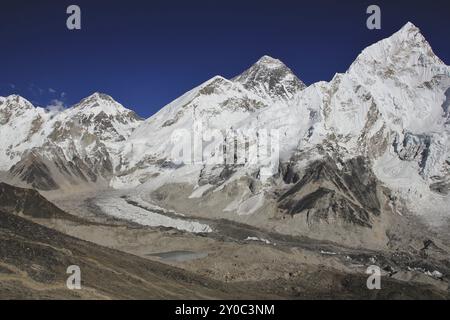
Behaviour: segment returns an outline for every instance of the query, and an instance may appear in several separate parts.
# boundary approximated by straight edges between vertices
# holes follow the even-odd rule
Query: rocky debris
[[[0,239],[2,243],[0,247],[0,264],[4,267],[0,271],[0,279],[5,274],[2,270],[6,267],[7,277],[0,282],[0,299],[147,299],[206,298],[222,298],[231,297],[231,293],[226,290],[219,284],[172,267],[167,266],[128,254],[103,247],[71,237],[0,210]],[[72,265],[78,265],[81,270],[82,290],[69,290],[66,286],[67,268]]]

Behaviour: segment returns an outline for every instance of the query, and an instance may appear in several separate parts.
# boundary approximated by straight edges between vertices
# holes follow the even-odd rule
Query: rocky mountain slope
[[[18,188],[4,184],[0,184],[0,239],[2,243],[0,247],[0,299],[183,299],[229,298],[248,294],[237,286],[233,290],[225,288],[221,283],[202,278],[182,270],[101,246],[69,236],[29,220],[28,218],[50,219],[55,218],[82,223],[87,223],[62,211],[33,190]],[[81,268],[81,282],[82,290],[69,290],[65,283],[68,278],[67,268],[73,264]],[[32,197],[35,208],[28,205]],[[22,212],[26,217],[19,217]]]
[[[35,190],[18,188],[2,183],[0,189],[0,288],[0,299],[285,299],[306,298],[327,299],[339,297],[345,299],[417,299],[421,298],[446,299],[448,295],[438,278],[428,279],[420,272],[415,278],[403,279],[409,272],[397,270],[394,276],[383,277],[383,290],[366,290],[363,285],[366,280],[365,275],[358,272],[342,269],[342,263],[334,257],[312,252],[316,247],[311,243],[302,241],[297,244],[310,247],[304,254],[312,260],[308,264],[288,264],[298,274],[288,273],[288,277],[279,278],[275,281],[254,275],[251,280],[235,281],[212,279],[210,274],[186,270],[186,265],[172,266],[149,259],[149,254],[139,256],[138,252],[132,252],[137,240],[150,236],[153,241],[143,244],[146,254],[165,244],[155,240],[155,230],[132,227],[127,228],[105,222],[100,225],[89,220],[67,214],[49,202]],[[274,269],[281,273],[280,264],[286,267],[286,262],[279,258],[280,263],[273,264],[274,257],[282,257],[288,260],[299,258],[302,254],[293,254],[287,249],[274,250],[268,246],[247,245],[234,244],[238,251],[222,252],[221,257],[235,260],[229,265],[223,262],[221,276],[229,279],[234,265],[244,263],[248,268],[261,267],[261,260],[253,264],[247,255],[242,262],[236,261],[240,250],[251,252],[263,261],[269,260]],[[422,264],[414,258],[398,256],[390,258],[371,252],[342,252],[356,262],[377,258],[392,273],[391,265],[401,269],[418,264],[426,269],[448,270],[444,263],[433,258]],[[53,217],[63,222],[60,226],[65,226],[73,232],[78,228],[87,228],[96,232],[89,232],[88,239],[101,232],[103,241],[108,237],[104,230],[112,232],[114,240],[122,250],[111,248],[111,244],[101,245],[75,237],[54,229]],[[66,286],[68,266],[80,266],[81,274],[81,290],[71,290]],[[192,235],[179,236],[161,233],[163,237],[169,236],[172,244],[179,241],[192,242]],[[422,254],[428,254],[433,251],[434,243],[428,242]],[[285,247],[288,242],[297,240],[278,236],[281,246]],[[221,240],[211,247],[230,247]],[[208,267],[214,269],[217,263],[207,263]],[[199,236],[196,240],[212,242]],[[27,205],[31,200],[36,207]],[[314,262],[318,255],[321,262]]]
[[[34,106],[24,99],[18,96],[11,96],[0,100],[0,110],[2,119],[0,148],[2,157],[1,170],[9,170],[11,181],[22,181],[40,190],[50,190],[73,186],[82,183],[107,183],[113,174],[120,169],[121,161],[119,150],[121,144],[141,122],[140,118],[133,112],[125,108],[107,95],[95,93],[78,104],[61,112],[54,112]]]

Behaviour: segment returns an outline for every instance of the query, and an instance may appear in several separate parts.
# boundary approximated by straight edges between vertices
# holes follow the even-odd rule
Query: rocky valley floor
[[[273,233],[244,224],[223,220],[197,221],[209,225],[213,231],[196,233],[174,228],[144,226],[107,215],[95,204],[96,197],[121,197],[115,192],[102,191],[96,195],[92,192],[63,197],[54,195],[54,200],[64,211],[74,213],[62,216],[53,214],[56,207],[45,207],[51,214],[43,216],[29,209],[23,210],[18,215],[2,205],[0,234],[2,239],[0,278],[0,297],[4,299],[18,298],[147,299],[169,298],[176,299],[342,299],[448,299],[447,281],[450,265],[439,259],[415,255],[407,252],[383,252],[341,247],[333,243]],[[383,269],[382,290],[367,290],[365,269],[372,264],[380,265]],[[82,271],[82,290],[69,290],[66,286],[66,267],[73,264],[79,265]],[[431,273],[440,269],[441,277]]]

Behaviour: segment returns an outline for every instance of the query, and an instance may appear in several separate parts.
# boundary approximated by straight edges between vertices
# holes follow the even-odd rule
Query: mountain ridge
[[[279,175],[281,166],[289,166],[291,174],[301,177],[308,166],[315,161],[323,161],[328,157],[346,162],[361,156],[367,160],[377,179],[390,188],[394,198],[409,199],[409,204],[396,203],[397,207],[407,211],[422,211],[421,196],[436,202],[436,215],[445,216],[448,198],[439,198],[446,190],[438,195],[430,186],[437,184],[445,189],[449,174],[449,130],[445,116],[450,82],[450,69],[436,56],[418,28],[409,23],[391,36],[364,49],[345,73],[338,74],[329,82],[322,81],[307,86],[281,61],[265,55],[243,73],[229,80],[221,76],[215,76],[171,102],[151,117],[143,121],[108,95],[95,92],[74,106],[52,116],[51,126],[31,135],[36,143],[29,148],[2,146],[12,165],[9,175],[46,189],[60,188],[67,181],[71,184],[98,183],[118,189],[137,188],[143,193],[149,194],[170,183],[191,185],[193,191],[206,181],[213,189],[242,188],[242,195],[237,195],[221,209],[223,214],[249,212],[253,214],[264,207],[265,197],[284,184]],[[174,157],[174,133],[191,134],[198,124],[209,130],[215,130],[221,133],[257,130],[276,130],[280,136],[280,160],[270,169],[271,174],[262,180],[262,173],[268,164],[235,163],[213,166],[202,163],[192,166],[180,165]],[[35,127],[43,126],[46,119],[42,112],[26,120]],[[0,99],[2,111],[6,99]],[[48,175],[43,181],[38,177]],[[211,156],[215,150],[208,150]]]

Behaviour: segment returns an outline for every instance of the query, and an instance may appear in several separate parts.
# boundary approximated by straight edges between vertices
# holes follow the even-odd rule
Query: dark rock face
[[[25,189],[12,186],[4,183],[0,183],[0,209],[7,212],[20,213],[24,214],[26,216],[37,218],[68,218],[69,215],[54,205],[46,199],[35,190],[31,189]]]
[[[295,169],[292,163],[281,163],[279,167],[279,173],[282,177],[284,182],[287,184],[296,183],[300,178],[297,172],[295,172]]]
[[[450,180],[442,180],[431,184],[430,187],[431,190],[437,193],[444,195],[448,195],[450,192]]]
[[[306,195],[298,201],[294,202],[292,207],[289,207],[289,213],[293,215],[300,213],[305,210],[313,209],[319,205],[321,199],[326,197],[333,196],[335,192],[332,190],[320,187],[315,191]]]
[[[242,74],[232,80],[241,83],[246,89],[255,93],[261,96],[268,96],[275,99],[287,99],[305,87],[304,83],[295,76],[289,68],[280,61],[267,56],[264,56],[256,63]]]
[[[18,178],[36,189],[46,191],[55,190],[61,187],[58,183],[62,181],[75,185],[82,183],[97,183],[101,178],[108,179],[112,176],[114,169],[108,152],[103,144],[99,144],[96,149],[92,151],[92,156],[87,156],[82,159],[75,155],[70,160],[66,159],[62,149],[53,144],[49,144],[41,148],[34,149],[23,154],[21,160],[9,169],[10,178]],[[51,155],[51,160],[42,155],[41,151]]]
[[[377,195],[377,181],[370,168],[363,158],[359,157],[348,161],[338,167],[332,159],[328,158],[312,163],[307,169],[305,174],[291,187],[278,198],[278,207],[284,212],[291,215],[306,214],[309,224],[334,221],[338,220],[347,223],[369,228],[373,226],[371,217],[380,215],[380,202]],[[292,182],[292,177],[296,174],[291,167],[286,172],[285,181]]]
[[[235,172],[235,166],[231,165],[218,165],[211,168],[203,168],[200,174],[199,179],[199,185],[204,185],[209,184],[214,185],[218,185],[229,179]]]
[[[19,177],[23,181],[27,183],[34,188],[45,191],[54,190],[59,188],[59,186],[52,177],[51,173],[47,165],[43,162],[34,153],[30,153],[26,159],[27,160],[23,159],[12,167],[9,171],[10,174],[15,177]]]

